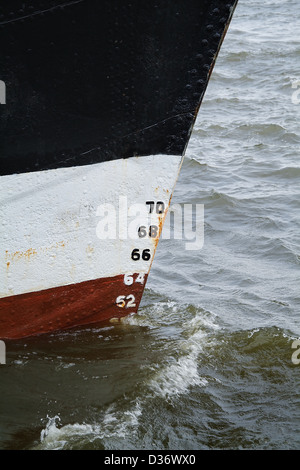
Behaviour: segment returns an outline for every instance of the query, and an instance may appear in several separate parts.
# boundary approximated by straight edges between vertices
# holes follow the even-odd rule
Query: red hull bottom
[[[120,318],[136,312],[140,303],[147,278],[147,274],[143,285],[135,282],[131,285],[124,285],[124,275],[119,275],[111,278],[105,278],[24,294],[0,299],[0,339],[17,339],[21,338],[100,322],[115,318]],[[116,302],[119,296],[125,296],[125,302],[119,302],[119,307]],[[129,297],[130,301],[126,302],[126,297]]]

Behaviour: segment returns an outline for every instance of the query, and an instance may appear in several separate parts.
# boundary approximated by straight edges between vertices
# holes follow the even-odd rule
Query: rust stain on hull
[[[28,261],[38,254],[38,250],[33,248],[30,248],[25,251],[21,251],[9,252],[7,249],[5,252],[5,257],[7,261],[7,268],[9,268],[11,262],[16,261],[23,259]],[[49,247],[44,247],[39,249],[40,252],[46,252],[55,248],[64,247],[65,247],[65,242],[61,241]]]
[[[37,250],[31,248],[23,252],[21,251],[16,251],[13,253],[11,253],[6,250],[6,259],[10,259],[10,261],[14,261],[22,259],[26,259],[28,260],[33,256],[37,254]],[[8,262],[7,264],[9,265],[10,263]]]

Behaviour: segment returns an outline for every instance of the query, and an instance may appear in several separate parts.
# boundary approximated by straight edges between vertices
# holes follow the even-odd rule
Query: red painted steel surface
[[[120,318],[136,312],[140,303],[147,278],[147,274],[143,284],[135,282],[131,285],[124,285],[124,275],[119,275],[112,278],[105,278],[29,293],[0,299],[0,339],[16,339],[89,324],[97,323],[114,318]],[[130,296],[131,304],[135,303],[135,307],[126,307],[127,300],[124,307],[119,307],[116,302],[119,296]]]

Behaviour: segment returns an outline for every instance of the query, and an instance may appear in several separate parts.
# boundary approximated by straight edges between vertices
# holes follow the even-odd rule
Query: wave
[[[157,302],[142,309],[141,314],[128,317],[121,322],[129,326],[146,326],[151,329],[155,329],[163,315],[169,317],[169,323],[173,322],[173,327],[181,330],[179,336],[169,336],[168,340],[159,333],[152,347],[160,349],[162,347],[165,354],[161,356],[159,362],[146,365],[147,373],[143,380],[138,386],[139,393],[132,397],[122,397],[106,407],[96,416],[94,423],[83,423],[63,424],[59,413],[52,417],[47,416],[45,425],[40,434],[40,442],[34,449],[57,450],[83,448],[113,448],[116,442],[118,446],[122,446],[121,441],[127,447],[134,447],[140,427],[143,423],[143,414],[145,410],[159,400],[164,403],[176,401],[178,397],[185,394],[193,387],[203,387],[207,386],[207,380],[199,372],[198,361],[199,355],[204,354],[206,341],[211,344],[210,334],[218,330],[219,326],[213,315],[198,308],[188,305],[184,307],[172,301]],[[189,319],[183,323],[179,323],[175,313],[185,308]],[[165,327],[160,324],[160,331]],[[150,314],[146,316],[146,310]]]
[[[300,176],[300,167],[290,166],[286,167],[283,167],[274,171],[270,173],[270,176],[274,176],[282,178],[289,178],[287,179],[299,178]]]
[[[139,418],[142,412],[138,399],[135,403],[130,409],[124,411],[118,410],[115,405],[109,406],[102,417],[101,422],[96,424],[79,423],[71,424],[61,425],[61,419],[59,415],[52,417],[47,416],[47,422],[45,428],[41,431],[40,438],[40,443],[34,450],[63,450],[89,447],[95,443],[98,449],[104,449],[103,441],[115,438],[121,439],[126,437],[130,432],[131,436],[135,431],[139,422]]]
[[[269,407],[270,413],[275,413],[272,395],[268,395],[267,385],[274,387],[280,399],[280,387],[294,372],[294,364],[292,363],[293,343],[296,338],[292,333],[276,326],[267,327],[261,326],[231,332],[221,327],[213,315],[208,312],[201,314],[199,309],[191,318],[182,325],[182,337],[178,344],[177,359],[174,355],[167,357],[160,365],[154,364],[148,369],[148,380],[139,386],[140,394],[134,398],[122,397],[99,412],[92,423],[83,423],[63,424],[60,415],[46,418],[46,424],[40,434],[40,442],[34,449],[53,450],[82,449],[133,449],[138,447],[146,436],[153,445],[154,435],[163,433],[153,427],[152,422],[160,428],[164,429],[164,413],[167,407],[178,407],[178,399],[188,391],[190,395],[194,393],[194,400],[204,399],[203,407],[208,404],[211,412],[207,430],[212,438],[215,432],[213,424],[218,418],[232,432],[230,446],[240,442],[242,436],[234,435],[236,421],[242,434],[247,434],[250,440],[247,446],[257,445],[259,441],[251,439],[251,430],[246,427],[255,424],[257,419],[257,405],[263,397],[264,403],[270,402]],[[250,401],[244,400],[241,394],[244,389]],[[140,321],[145,326],[145,318],[134,320],[134,325]],[[226,437],[219,445],[226,448]],[[161,306],[156,304],[151,307],[160,310]],[[173,309],[175,304],[165,306]],[[151,318],[148,326],[153,326]],[[161,442],[159,448],[164,448]]]

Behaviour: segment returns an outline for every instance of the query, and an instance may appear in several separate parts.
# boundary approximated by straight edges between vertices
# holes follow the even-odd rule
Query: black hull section
[[[198,109],[204,94],[215,59],[237,0],[100,0],[77,0],[66,2],[55,0],[41,0],[34,2],[11,0],[0,5],[0,42],[3,48],[0,59],[0,79],[6,83],[6,104],[0,106],[0,175],[90,164],[137,155],[165,154],[182,155],[186,147]]]

